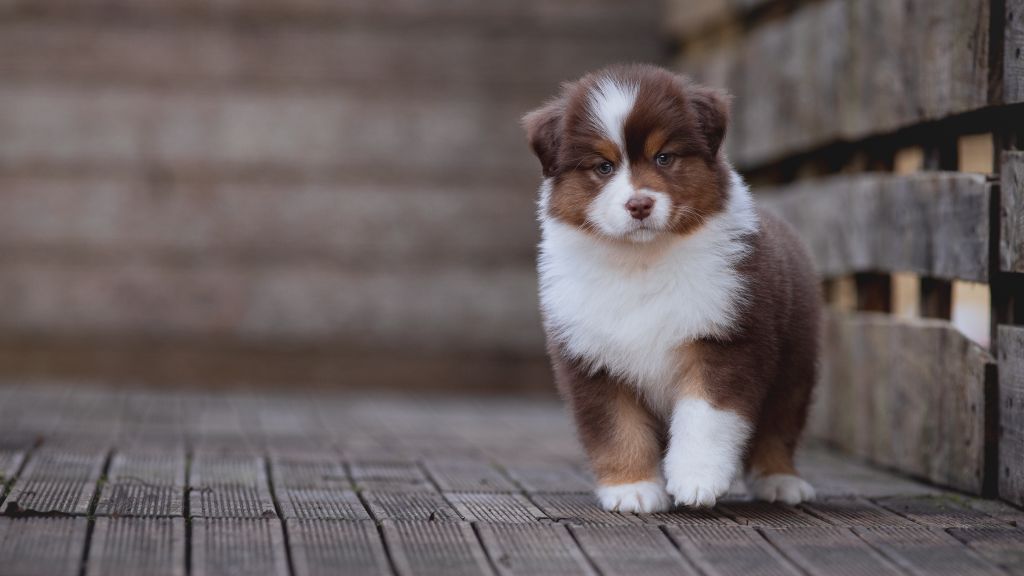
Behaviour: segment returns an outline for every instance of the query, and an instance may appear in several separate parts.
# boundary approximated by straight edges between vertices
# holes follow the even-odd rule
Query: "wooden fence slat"
[[[296,576],[316,576],[339,575],[361,576],[374,574],[383,576],[391,574],[389,562],[375,522],[341,522],[330,520],[306,520],[290,519],[285,522],[288,535],[288,544]]]
[[[87,560],[86,576],[132,576],[144,574],[148,576],[186,576],[185,519],[179,518],[100,518],[96,519]]]
[[[666,528],[666,532],[677,544],[685,556],[699,568],[702,572],[711,576],[726,576],[736,574],[748,574],[762,576],[795,576],[802,573],[795,568],[752,527],[715,527],[673,526]]]
[[[810,574],[836,574],[872,576],[898,575],[902,573],[850,530],[838,528],[789,528],[767,530],[763,531],[764,536],[792,561]]]
[[[1024,57],[1020,56],[1024,53],[1024,20],[1021,16],[1024,12],[1024,0],[1005,0],[1004,14],[1002,20],[1005,24],[1003,56],[1002,93],[1004,103],[1015,103],[1024,102]]]
[[[79,576],[87,534],[88,522],[86,518],[18,518],[0,517],[0,572],[22,576]]]
[[[628,576],[633,574],[656,575],[695,575],[699,573],[680,554],[669,539],[657,528],[649,526],[572,525],[570,529],[584,551],[603,574]]]
[[[956,546],[952,543],[960,544],[955,538],[944,532],[927,528],[856,528],[857,534],[904,570],[917,576],[935,576],[972,574],[983,575],[992,575],[1003,574],[998,568],[984,560],[965,545]]]
[[[999,221],[1000,225],[1000,266],[1003,271],[1012,272],[1024,272],[1024,151],[1006,151],[1002,153],[1000,190],[1001,198]],[[1021,75],[1022,81],[1024,83],[1024,74]]]
[[[987,351],[967,338],[947,322],[935,320],[901,320],[886,316],[867,314],[846,315],[829,314],[826,325],[826,340],[819,400],[814,407],[812,433],[862,457],[903,472],[925,477],[939,484],[975,493],[981,493],[985,461],[985,390],[986,368],[993,360]]]
[[[993,187],[981,175],[953,173],[924,173],[904,176],[873,175],[839,176],[760,191],[760,202],[794,226],[808,247],[821,274],[828,278],[858,272],[911,272],[935,278],[988,282],[989,205]]]
[[[489,574],[493,572],[470,524],[459,522],[384,521],[383,532],[396,571],[403,576],[414,574],[424,576],[453,576]]]
[[[102,490],[96,513],[101,516],[182,516],[184,496],[186,488],[186,461],[183,448],[164,452],[118,452],[113,456],[108,474],[108,480]]]
[[[197,518],[192,520],[191,551],[193,576],[219,576],[225,574],[244,574],[248,576],[289,576],[289,569],[280,520],[275,519],[225,518]]]
[[[528,576],[593,575],[594,573],[583,554],[565,526],[546,524],[491,524],[485,523],[477,526],[481,541],[499,574],[506,576],[520,575]]]
[[[721,48],[684,54],[680,66],[686,72],[725,83],[743,105],[735,111],[727,143],[730,156],[744,170],[841,140],[852,140],[989,106],[989,2],[982,0],[865,0],[854,2],[827,0],[802,4],[794,12],[752,28],[736,41],[724,41]]]
[[[89,513],[90,506],[103,470],[106,455],[101,453],[72,453],[44,448],[34,453],[26,465],[24,471],[14,484],[4,504],[3,513],[10,515],[59,513],[63,514],[84,515]]]

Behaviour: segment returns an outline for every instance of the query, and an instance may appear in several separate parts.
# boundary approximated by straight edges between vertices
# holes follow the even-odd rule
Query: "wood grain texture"
[[[103,470],[107,454],[99,453],[77,453],[48,449],[42,449],[33,454],[5,500],[2,513],[9,515],[62,514],[85,515],[89,513],[91,503]]]
[[[636,527],[620,526],[580,525],[569,527],[580,546],[602,574],[627,576],[631,574],[660,575],[694,575],[699,573],[690,563],[686,561],[672,545],[671,541],[659,530],[651,526]]]
[[[575,575],[589,576],[596,574],[565,526],[546,524],[484,524],[479,525],[477,529],[482,543],[499,575],[546,576]]]
[[[488,574],[494,573],[480,544],[470,524],[458,522],[386,521],[383,525],[383,533],[397,574],[404,576],[415,574],[427,576],[454,576]]]
[[[195,517],[218,518],[276,518],[277,514],[270,492],[264,459],[259,457],[231,456],[220,454],[200,454],[195,457],[190,468],[190,516]]]
[[[148,576],[186,576],[186,542],[185,519],[180,518],[99,518],[95,521],[86,568],[86,576],[132,576],[144,574]]]
[[[354,576],[391,574],[388,558],[376,524],[372,522],[343,522],[310,519],[312,520],[286,520],[289,548],[294,569],[295,576],[312,576],[345,575]]]
[[[1024,505],[1024,327],[1003,325],[998,327],[998,346],[997,357],[999,364],[999,455],[998,488],[1000,497],[1020,505]]]
[[[213,519],[197,518],[192,520],[191,546],[192,572],[194,576],[244,575],[259,576],[289,576],[289,569],[281,523],[276,518],[268,519],[221,518]]]
[[[84,556],[88,522],[85,518],[18,518],[0,517],[0,571],[6,574],[22,576],[76,576],[80,574],[81,560]]]
[[[1011,575],[1019,576],[1024,574],[1024,531],[1018,529],[998,528],[955,528],[948,531],[950,534],[968,546],[988,561],[997,565]]]
[[[1001,270],[1008,272],[1024,272],[1024,152],[1008,152],[1002,153],[1000,191],[1000,231],[999,260]],[[1021,14],[1024,14],[1023,5]]]
[[[974,509],[949,497],[935,496],[937,497],[892,497],[875,500],[879,505],[904,516],[921,525],[939,529],[971,527],[1007,527],[1006,523],[979,510]]]
[[[974,574],[983,575],[1003,574],[1001,570],[964,545],[957,547],[958,541],[952,536],[942,531],[918,527],[916,528],[861,528],[855,529],[859,536],[884,554],[904,571],[917,576]]]
[[[900,320],[888,316],[867,314],[842,315],[830,314],[827,320],[821,389],[812,423],[812,433],[858,455],[895,469],[927,478],[936,483],[974,493],[981,492],[985,463],[985,389],[986,367],[994,361],[987,351],[968,339],[947,322],[934,320]]]
[[[765,529],[763,535],[789,559],[809,574],[835,574],[873,576],[895,576],[901,574],[898,569],[851,531],[839,528],[829,529],[811,528]]]
[[[989,207],[994,188],[980,175],[952,173],[924,173],[907,176],[867,175],[839,176],[760,191],[761,203],[794,226],[810,250],[820,273],[827,278],[858,272],[911,272],[935,278],[988,282]]]
[[[425,461],[424,466],[440,490],[447,492],[518,492],[516,485],[491,464],[473,459],[433,459]]]
[[[693,562],[703,573],[715,576],[724,576],[734,574],[749,574],[763,576],[794,576],[802,573],[767,542],[757,530],[749,527],[696,527],[674,526],[666,528],[666,533],[673,539],[685,556]]]
[[[1024,0],[1005,0],[1005,6],[1003,20],[1005,24],[1003,57],[1002,86],[1002,96],[1005,103],[1018,103],[1024,101],[1024,17]]]
[[[549,519],[547,515],[523,495],[519,494],[466,493],[446,493],[445,497],[466,521],[493,523],[525,523],[530,524]]]
[[[182,516],[186,482],[186,461],[184,449],[161,452],[118,452],[112,458],[108,474],[108,479],[102,490],[95,514],[103,516],[146,516],[153,517]]]
[[[988,106],[989,2],[982,0],[871,0],[855,2],[828,0],[803,4],[786,17],[771,19],[719,50],[696,51],[682,57],[681,68],[701,78],[724,80],[742,105],[736,109],[727,142],[730,155],[741,168],[750,168],[836,141],[856,139]]]

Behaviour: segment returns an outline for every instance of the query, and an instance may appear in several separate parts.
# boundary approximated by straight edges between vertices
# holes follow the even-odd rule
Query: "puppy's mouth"
[[[660,227],[655,226],[647,220],[635,221],[631,223],[629,228],[623,233],[623,238],[630,241],[638,243],[644,243],[652,241],[662,233]]]

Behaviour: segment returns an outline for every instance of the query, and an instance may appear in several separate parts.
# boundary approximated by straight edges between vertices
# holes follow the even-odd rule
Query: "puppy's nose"
[[[650,216],[655,201],[652,197],[644,195],[632,196],[626,203],[625,207],[634,219],[643,220]]]

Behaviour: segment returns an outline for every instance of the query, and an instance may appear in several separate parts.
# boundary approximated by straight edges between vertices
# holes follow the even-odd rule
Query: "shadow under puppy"
[[[710,507],[725,493],[742,466],[754,497],[793,503],[813,498],[813,488],[796,474],[793,457],[816,378],[820,305],[817,279],[805,249],[787,224],[755,207],[747,186],[728,164],[721,149],[728,119],[728,97],[655,66],[631,65],[608,68],[564,85],[558,96],[523,119],[529,140],[544,169],[538,209],[542,232],[539,260],[540,297],[549,351],[560,392],[569,404],[598,482],[597,495],[604,509],[626,512],[660,512],[675,504]]]

